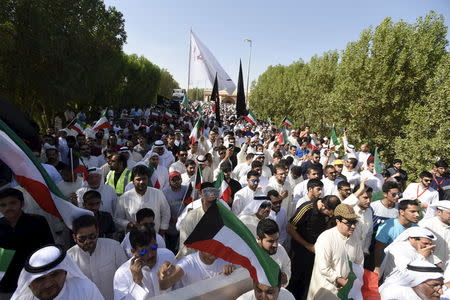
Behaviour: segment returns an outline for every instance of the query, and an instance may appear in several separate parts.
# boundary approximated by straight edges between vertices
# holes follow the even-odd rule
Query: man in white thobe
[[[291,187],[288,181],[286,180],[288,172],[283,164],[279,164],[274,166],[274,174],[269,180],[269,182],[266,188],[266,191],[275,190],[280,194],[282,201],[281,206],[286,209],[288,214],[288,218],[290,218],[294,212],[296,206],[293,204],[292,191]]]
[[[234,198],[232,209],[233,213],[239,215],[248,203],[252,201],[255,195],[258,190],[259,180],[260,177],[258,172],[254,171],[249,171],[247,174],[247,186],[243,187],[242,189],[235,193]]]
[[[156,234],[153,229],[143,226],[139,226],[130,230],[130,238],[132,249],[132,255],[134,256],[119,267],[114,276],[114,300],[123,300],[146,299],[150,297],[157,296],[165,292],[160,290],[159,285],[158,271],[162,263],[166,261],[173,261],[174,255],[170,250],[163,248],[158,248],[156,241]]]
[[[403,193],[403,198],[405,199],[418,200],[423,210],[426,212],[424,218],[434,217],[436,215],[436,211],[434,207],[430,206],[439,202],[439,194],[436,190],[431,187],[431,183],[433,179],[433,175],[427,171],[422,171],[419,175],[420,182],[416,183],[410,183],[406,188]]]
[[[450,256],[450,200],[442,200],[430,206],[430,207],[434,207],[437,211],[437,215],[434,217],[423,219],[419,222],[419,226],[426,228],[430,230],[434,233],[437,238],[435,242],[436,247],[434,253],[446,266]]]
[[[116,209],[117,197],[116,190],[115,192],[114,188],[104,183],[103,177],[101,169],[97,168],[93,168],[88,170],[89,174],[86,181],[83,183],[81,188],[76,191],[77,199],[79,207],[83,207],[83,196],[86,191],[93,190],[99,192],[101,195],[102,202],[100,206],[100,210],[110,213],[112,215],[114,215]]]
[[[254,236],[255,238],[257,237],[256,232],[257,227],[259,222],[264,219],[270,216],[274,221],[275,217],[275,213],[271,209],[271,202],[266,200],[253,200],[247,205],[238,217],[247,227]]]
[[[115,214],[114,216],[116,225],[123,230],[132,225],[135,221],[135,215],[138,210],[145,207],[151,208],[155,214],[155,230],[158,232],[163,233],[168,229],[170,217],[170,207],[162,191],[154,188],[148,187],[148,168],[142,165],[137,165],[132,172],[132,180],[134,187],[132,190],[126,192],[119,198]]]
[[[162,264],[159,270],[159,284],[161,289],[165,290],[173,286],[179,288],[187,286],[199,281],[204,280],[218,276],[221,274],[227,275],[231,274],[235,267],[227,262],[215,256],[199,250],[198,252],[190,254],[180,260],[174,265],[168,261]]]
[[[324,183],[322,195],[324,196],[331,195],[338,195],[338,183],[343,180],[338,178],[337,177],[337,172],[334,167],[335,166],[328,165],[327,167],[326,165],[324,172],[326,177],[322,179],[323,185]]]
[[[334,209],[334,214],[337,224],[336,226],[321,233],[314,246],[315,251],[316,251],[313,270],[310,284],[307,299],[337,299],[338,289],[346,285],[348,281],[348,276],[350,272],[349,260],[353,263],[362,265],[364,258],[361,240],[353,235],[359,216],[356,215],[352,207],[346,204],[340,204]]]
[[[373,157],[370,157],[367,165],[367,169],[361,172],[361,180],[363,180],[367,178],[366,185],[371,187],[372,188],[374,193],[382,191],[382,187],[384,183],[384,179],[382,175],[383,174],[377,174],[375,171],[375,165],[373,161]]]
[[[67,253],[75,262],[83,273],[93,282],[94,282],[106,300],[113,300],[113,279],[115,271],[128,259],[123,249],[117,241],[106,238],[97,238],[99,233],[97,222],[94,216],[88,215],[84,215],[74,220],[72,227],[74,240],[77,244],[69,249]]]
[[[100,292],[94,283],[87,278],[69,256],[67,256],[64,250],[57,246],[50,245],[39,249],[31,255],[20,275],[18,281],[18,287],[12,296],[11,300],[25,300],[44,299],[67,300],[100,300],[104,299]],[[51,285],[55,288],[51,289],[47,288]]]

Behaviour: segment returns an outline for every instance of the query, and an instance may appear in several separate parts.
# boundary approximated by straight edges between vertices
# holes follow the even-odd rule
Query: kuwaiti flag
[[[13,172],[17,181],[23,187],[24,187],[42,209],[53,216],[62,218],[67,227],[71,228],[73,220],[81,215],[92,214],[92,212],[75,206],[65,199],[63,195],[56,185],[45,170],[42,165],[35,157],[27,145],[0,119],[0,146],[1,144],[0,158]]]
[[[195,200],[198,195],[199,191],[201,190],[202,178],[202,172],[201,170],[198,166],[196,171],[195,178],[195,179],[193,183],[191,182],[190,181],[189,186],[183,198],[183,203],[186,205],[190,203]]]
[[[225,180],[224,175],[224,174],[221,170],[215,182],[215,188],[220,189],[220,198],[226,202],[229,203],[231,202],[231,188]]]
[[[336,148],[335,147],[340,145],[339,139],[338,138],[334,127],[331,128],[330,141],[330,149]]]
[[[338,294],[338,298],[342,300],[380,300],[381,298],[378,289],[378,275],[375,273],[363,268],[361,265],[355,264],[349,261],[350,268],[351,270],[348,276],[348,282],[343,288],[339,290]]]
[[[203,132],[203,121],[201,117],[200,117],[195,124],[189,137],[191,144],[193,144],[200,139],[201,136]]]
[[[101,129],[110,128],[112,127],[110,123],[106,117],[104,116],[102,116],[96,123],[93,128],[94,131],[97,131]]]
[[[191,108],[190,107],[190,105],[187,94],[184,94],[183,99],[181,103],[181,105],[187,109]]]
[[[256,118],[253,113],[249,110],[247,115],[245,116],[244,117],[245,120],[250,123],[254,125],[255,123],[256,125]]]
[[[286,117],[285,117],[282,122],[282,124],[286,126],[287,127],[291,127],[293,126],[293,122],[291,121]]]
[[[15,252],[15,250],[6,249],[0,248],[0,281],[1,281],[7,270],[14,256]]]
[[[278,265],[265,251],[256,241],[256,239],[246,226],[228,209],[220,202],[220,201],[216,201],[206,212],[185,242],[186,246],[192,248],[211,254],[233,264],[241,265],[249,271],[251,277],[258,282],[270,286],[277,286],[280,270]]]
[[[169,111],[171,110],[166,110],[163,116],[164,117],[169,119],[173,118],[173,112]]]
[[[86,124],[85,123],[81,121],[76,118],[68,125],[69,130],[70,129],[71,129],[75,130],[78,134],[82,133],[85,128],[86,128]]]
[[[278,144],[280,145],[284,145],[289,143],[288,138],[287,128],[283,127],[280,129],[280,133],[276,134],[278,135]]]

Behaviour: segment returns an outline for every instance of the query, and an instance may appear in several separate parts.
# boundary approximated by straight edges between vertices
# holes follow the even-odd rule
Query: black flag
[[[242,64],[240,60],[239,74],[238,79],[237,93],[236,106],[236,114],[238,118],[241,116],[246,116],[248,113],[246,109],[245,97],[244,86],[243,76],[242,69]]]
[[[221,125],[220,108],[220,104],[218,87],[217,74],[216,74],[214,83],[211,96],[211,101],[214,101],[214,109],[216,118],[216,122],[218,122],[220,128],[222,124]]]

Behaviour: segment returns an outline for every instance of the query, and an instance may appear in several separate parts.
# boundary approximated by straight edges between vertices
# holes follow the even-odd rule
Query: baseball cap
[[[349,205],[340,203],[334,210],[334,215],[335,217],[339,217],[339,216],[346,219],[356,219],[360,217],[355,213],[354,208]]]

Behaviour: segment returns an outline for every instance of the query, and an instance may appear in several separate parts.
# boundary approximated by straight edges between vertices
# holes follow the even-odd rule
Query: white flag
[[[230,96],[236,88],[236,86],[229,76],[225,71],[211,52],[198,38],[191,30],[190,75],[189,84],[194,86],[203,83],[207,79],[213,85],[216,73],[217,75],[219,91],[225,89]]]

